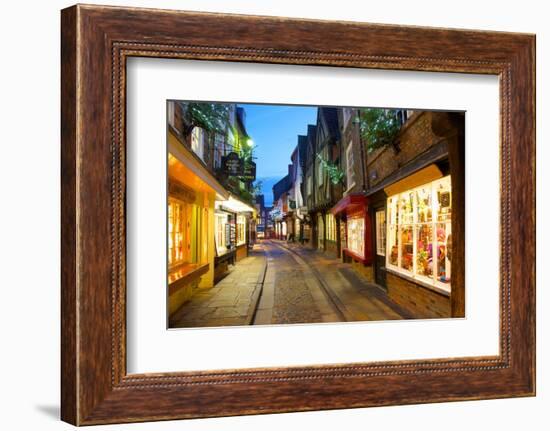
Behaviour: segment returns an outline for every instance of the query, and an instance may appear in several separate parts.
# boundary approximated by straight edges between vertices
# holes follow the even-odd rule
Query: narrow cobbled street
[[[255,245],[249,256],[236,264],[229,274],[212,289],[198,290],[193,296],[171,319],[170,327],[210,327],[302,323],[342,322],[403,319],[412,318],[407,312],[389,299],[384,289],[369,282],[352,270],[351,266],[322,252],[284,241],[274,240],[264,240]]]

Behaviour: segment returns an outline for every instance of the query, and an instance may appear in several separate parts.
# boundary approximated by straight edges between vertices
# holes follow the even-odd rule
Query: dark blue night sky
[[[257,168],[257,180],[262,181],[266,204],[271,206],[272,196],[271,186],[287,173],[291,154],[296,145],[298,134],[307,134],[307,124],[316,124],[317,107],[310,107],[283,105],[268,105],[240,104],[237,106],[244,107],[246,114],[246,127],[249,135],[255,143],[255,153]]]

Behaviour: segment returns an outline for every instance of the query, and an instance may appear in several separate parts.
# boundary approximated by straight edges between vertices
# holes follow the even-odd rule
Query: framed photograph
[[[62,54],[62,364],[61,417],[66,422],[83,425],[528,396],[535,395],[535,36],[523,34],[81,5],[62,10],[61,42]]]

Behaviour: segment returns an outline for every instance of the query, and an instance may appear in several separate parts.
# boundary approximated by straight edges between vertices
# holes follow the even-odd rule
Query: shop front
[[[331,213],[329,212],[325,214],[325,250],[331,254],[337,257],[339,252],[338,239],[338,234],[336,217]]]
[[[311,216],[307,213],[307,207],[303,212],[303,218],[301,223],[302,225],[302,243],[307,246],[310,244],[312,236]]]
[[[281,240],[285,240],[287,236],[288,231],[287,227],[287,223],[286,220],[279,220],[275,222],[275,227],[276,239]]]
[[[183,146],[176,136],[170,133],[169,138],[168,172],[167,223],[168,238],[167,245],[167,272],[169,315],[171,315],[192,296],[198,287],[214,287],[214,263],[215,249],[210,245],[214,243],[215,199],[228,199],[228,194],[224,189],[190,150]]]
[[[236,262],[236,244],[234,240],[235,238],[235,214],[225,210],[220,206],[219,201],[216,202],[215,223],[215,244],[216,248],[215,265],[215,284],[226,274],[229,269],[229,265],[234,265]]]
[[[318,213],[317,214],[317,225],[316,223],[317,231],[317,249],[322,250],[326,249],[325,248],[325,228],[324,215],[320,212]]]
[[[237,214],[236,221],[236,230],[235,234],[236,238],[236,256],[238,261],[248,256],[248,243],[247,226],[249,222],[246,215],[242,214]]]
[[[301,241],[303,237],[302,226],[301,219],[296,216],[296,218],[294,220],[294,235],[295,241]]]
[[[376,207],[372,215],[375,219],[374,245],[377,256],[374,267],[376,282],[383,280],[389,296],[396,302],[420,317],[448,317],[450,313],[452,241],[452,189],[451,176],[447,173],[443,172],[435,165],[430,165],[414,174],[386,187],[382,197],[374,200],[376,205],[383,199],[384,207]]]
[[[369,281],[373,281],[372,260],[373,262],[372,246],[371,223],[368,208],[368,200],[365,195],[361,193],[347,195],[341,199],[331,210],[331,214],[341,220],[345,241],[342,241],[342,255],[344,262],[348,262],[352,264],[353,268],[366,277]]]
[[[208,198],[192,190],[188,189],[172,180],[171,192],[168,201],[168,280],[170,295],[170,312],[174,311],[189,298],[202,281],[207,278],[210,267],[207,253],[203,253],[201,246],[202,239],[208,236],[208,229],[207,224],[209,203]]]
[[[451,179],[449,175],[438,180],[424,184],[419,187],[388,197],[387,206],[388,222],[387,233],[389,249],[386,258],[386,265],[388,270],[412,279],[419,283],[424,284],[434,289],[450,294],[451,284],[451,264],[448,245],[452,242],[451,225]]]
[[[241,201],[234,196],[230,196],[227,200],[217,200],[215,204],[215,245],[216,249],[215,266],[215,278],[217,282],[220,279],[227,273],[229,266],[234,264],[248,255],[248,242],[250,235],[248,231],[250,227],[250,221],[255,211],[253,207]]]
[[[309,226],[306,220],[307,216],[307,213],[303,207],[296,210],[294,218],[294,240],[299,243],[303,244],[307,243],[309,236]]]

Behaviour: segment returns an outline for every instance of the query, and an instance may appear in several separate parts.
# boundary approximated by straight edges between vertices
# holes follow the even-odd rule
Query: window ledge
[[[389,267],[386,264],[386,271],[394,275],[404,279],[419,286],[435,292],[445,296],[450,297],[451,291],[451,286],[447,289],[442,287],[433,285],[405,274],[404,273]]]
[[[343,248],[343,253],[348,256],[357,260],[366,265],[372,264],[371,259],[368,259],[356,252],[348,248]]]
[[[168,280],[169,294],[172,294],[191,282],[199,278],[203,275],[208,272],[210,267],[209,263],[201,264],[186,264],[184,263],[170,270],[168,274]]]

